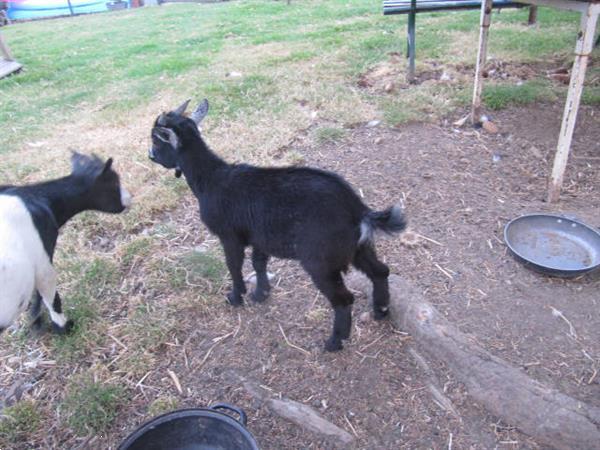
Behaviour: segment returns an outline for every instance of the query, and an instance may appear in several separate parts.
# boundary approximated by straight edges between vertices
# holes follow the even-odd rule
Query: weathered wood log
[[[258,383],[233,371],[229,372],[230,377],[242,385],[248,394],[255,399],[258,400],[273,413],[282,417],[307,430],[324,436],[335,441],[339,444],[346,446],[352,442],[354,438],[351,434],[325,419],[312,408],[306,405],[287,398],[276,398],[260,387]]]
[[[512,424],[541,443],[560,449],[600,449],[600,408],[592,406],[563,394],[532,379],[523,372],[489,353],[450,323],[412,287],[397,275],[390,275],[390,315],[395,326],[411,334],[418,349],[430,359],[443,362],[460,382],[464,384],[470,396],[489,411],[507,423]],[[365,292],[370,292],[370,282],[360,274],[353,272],[347,278],[348,287]]]

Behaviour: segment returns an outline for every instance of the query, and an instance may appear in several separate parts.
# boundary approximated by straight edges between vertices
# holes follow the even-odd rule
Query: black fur
[[[332,351],[342,349],[342,340],[350,337],[352,295],[344,285],[342,275],[352,263],[373,281],[374,317],[380,319],[386,315],[389,299],[387,279],[389,274],[388,267],[377,259],[372,239],[373,229],[380,229],[387,232],[399,232],[405,228],[406,223],[400,209],[396,207],[380,212],[373,211],[364,204],[348,183],[337,174],[317,169],[301,167],[261,168],[243,164],[227,164],[209,149],[202,139],[195,121],[172,112],[160,116],[155,123],[152,133],[153,146],[149,153],[151,159],[169,169],[181,170],[187,182],[199,201],[201,218],[211,232],[218,236],[224,248],[227,265],[233,280],[233,288],[227,297],[232,305],[241,305],[246,288],[241,273],[245,246],[253,247],[252,263],[257,275],[257,286],[251,297],[256,301],[265,301],[270,289],[266,273],[268,256],[299,260],[318,288],[331,302],[335,313],[333,332],[326,344],[326,349]]]

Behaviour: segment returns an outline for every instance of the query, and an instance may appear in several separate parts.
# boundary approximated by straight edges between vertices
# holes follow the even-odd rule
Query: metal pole
[[[408,46],[407,44],[408,61],[408,68],[407,81],[410,83],[414,82],[415,76],[415,64],[416,42],[416,0],[411,0],[411,10],[408,16],[408,34],[407,38]]]
[[[70,0],[67,0],[68,6],[70,11],[70,15],[73,16],[74,14],[74,13],[71,2]]]

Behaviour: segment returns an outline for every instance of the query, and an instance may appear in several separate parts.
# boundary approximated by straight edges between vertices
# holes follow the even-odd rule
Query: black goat
[[[0,186],[0,332],[14,321],[19,314],[29,305],[32,294],[36,290],[36,297],[32,308],[33,326],[38,329],[41,325],[41,301],[48,309],[53,327],[59,333],[68,332],[74,324],[63,315],[61,298],[56,290],[56,273],[52,264],[53,256],[60,228],[73,216],[85,210],[93,210],[120,214],[131,202],[130,194],[120,185],[119,175],[112,169],[112,158],[105,162],[97,158],[74,153],[71,159],[73,172],[64,178],[23,186]]]
[[[227,296],[231,305],[241,305],[246,288],[242,276],[242,268],[245,246],[252,246],[252,263],[256,272],[257,286],[251,297],[256,302],[264,302],[270,290],[266,269],[269,256],[299,260],[318,288],[332,304],[335,314],[333,331],[324,348],[329,351],[342,349],[342,340],[349,338],[351,329],[351,308],[354,298],[344,285],[342,274],[352,264],[367,275],[373,283],[374,318],[381,319],[386,316],[389,302],[388,267],[377,259],[373,243],[373,232],[377,229],[390,233],[402,231],[406,225],[401,209],[397,205],[381,212],[373,211],[365,205],[347,182],[336,174],[317,169],[300,167],[260,168],[244,164],[228,164],[212,152],[203,141],[197,127],[208,111],[208,103],[205,99],[188,119],[183,116],[189,100],[174,111],[159,115],[152,130],[152,147],[149,152],[149,159],[169,169],[175,169],[177,177],[184,173],[187,182],[199,201],[201,218],[211,232],[218,236],[224,248],[227,265],[233,280],[233,289]]]

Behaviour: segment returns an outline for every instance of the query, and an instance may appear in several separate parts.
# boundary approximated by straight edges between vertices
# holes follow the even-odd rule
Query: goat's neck
[[[91,208],[89,196],[89,190],[82,181],[71,176],[67,176],[62,178],[30,186],[25,189],[37,199],[44,200],[52,213],[59,228],[75,215],[81,212]]]
[[[198,195],[206,191],[208,187],[213,181],[215,175],[218,170],[227,166],[227,163],[220,158],[209,149],[203,142],[199,142],[180,154],[180,167],[185,177],[188,184],[194,193]]]

